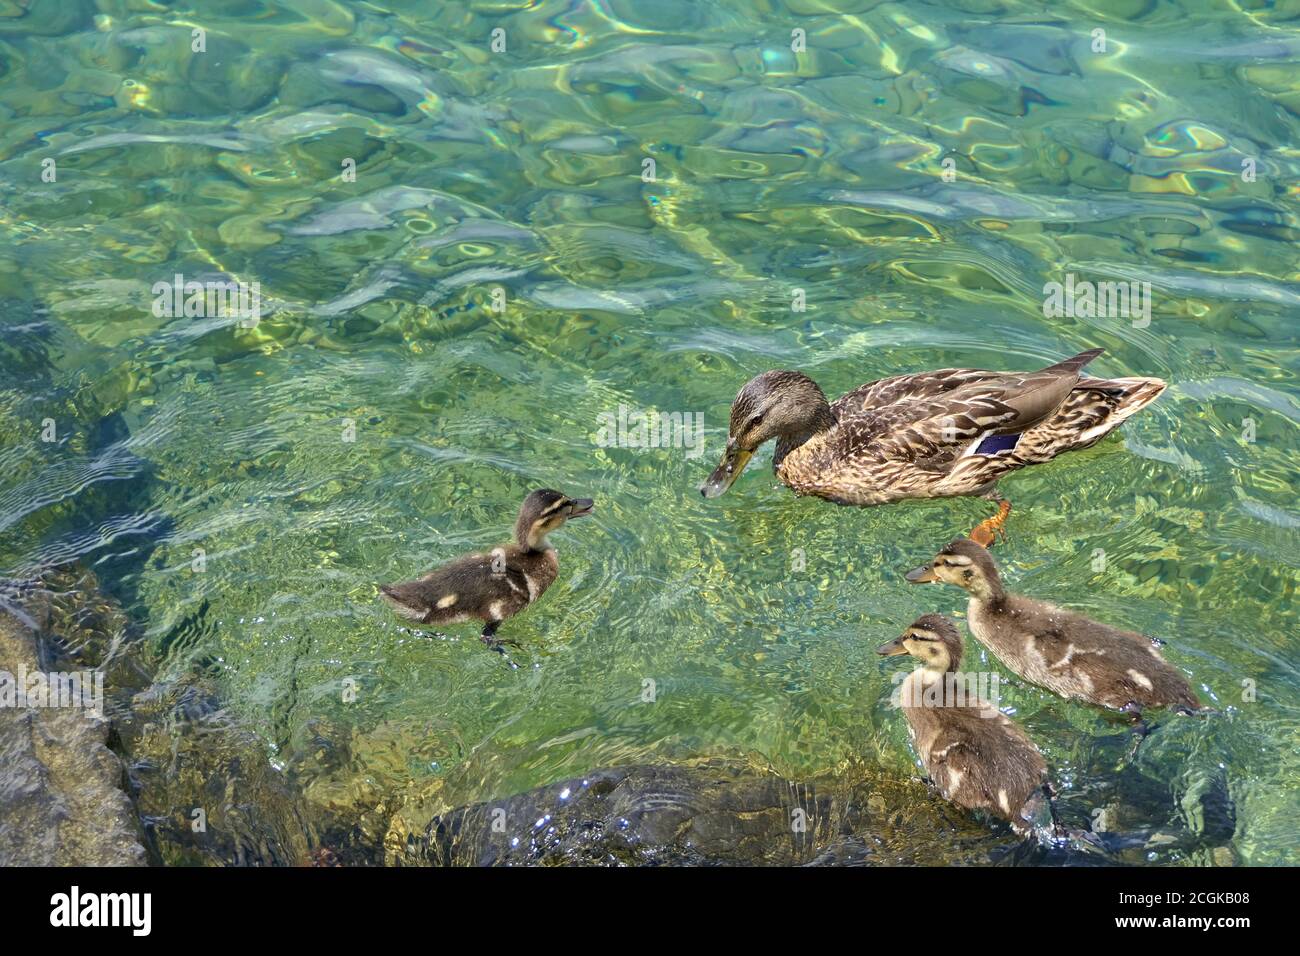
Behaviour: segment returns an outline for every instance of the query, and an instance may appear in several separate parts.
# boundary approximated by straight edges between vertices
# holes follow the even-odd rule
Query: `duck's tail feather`
[[[1152,377],[1129,377],[1114,379],[1081,379],[1074,391],[1102,392],[1110,401],[1111,407],[1104,419],[1080,434],[1080,441],[1089,444],[1099,440],[1127,419],[1152,403],[1166,390],[1167,384],[1164,380]]]
[[[1100,391],[1118,400],[1117,414],[1125,418],[1149,404],[1161,395],[1167,387],[1167,382],[1160,378],[1141,376],[1106,379],[1084,377],[1075,385],[1075,390]]]
[[[1081,352],[1073,356],[1046,368],[1041,372],[1062,373],[1076,373],[1104,352],[1105,348],[1096,348]]]
[[[395,586],[381,585],[379,587],[381,598],[393,608],[399,615],[412,620],[424,620],[427,610],[411,600],[401,589],[401,585]]]
[[[1167,385],[1161,378],[1131,377],[1113,379],[1081,378],[1051,417],[1023,433],[1014,453],[1030,463],[1047,461],[1065,452],[1089,447],[1099,441],[1130,417],[1150,404],[1166,389]]]

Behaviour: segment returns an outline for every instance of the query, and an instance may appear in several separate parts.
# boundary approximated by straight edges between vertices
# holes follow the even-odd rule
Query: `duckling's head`
[[[567,520],[590,514],[595,504],[591,499],[572,499],[560,492],[550,489],[540,489],[529,494],[521,506],[515,529],[516,541],[520,546],[529,550],[541,550],[548,547],[546,536],[560,528]]]
[[[954,623],[944,615],[933,613],[922,616],[915,621],[897,638],[880,646],[876,652],[883,656],[911,655],[921,661],[927,670],[946,672],[956,670],[960,664],[963,648],[961,637]]]
[[[952,584],[964,588],[975,597],[985,600],[1000,596],[1003,591],[997,567],[990,553],[983,547],[969,538],[956,538],[935,556],[932,562],[914,569],[906,574],[906,580],[913,583],[940,582]]]
[[[725,493],[739,476],[756,450],[764,443],[779,436],[796,437],[810,435],[835,423],[824,393],[812,379],[798,371],[772,370],[753,378],[738,393],[731,407],[728,443],[722,460],[710,477],[699,489],[706,498],[715,498]]]

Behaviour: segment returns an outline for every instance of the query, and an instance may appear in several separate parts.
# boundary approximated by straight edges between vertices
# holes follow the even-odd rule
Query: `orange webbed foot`
[[[996,515],[983,521],[974,528],[969,535],[970,539],[986,548],[991,547],[999,536],[1005,540],[1006,535],[1005,526],[1012,509],[1009,501],[1003,500],[999,504],[999,510]]]

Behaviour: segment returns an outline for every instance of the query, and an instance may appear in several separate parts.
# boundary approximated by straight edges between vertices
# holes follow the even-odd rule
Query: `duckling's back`
[[[1200,703],[1183,674],[1166,661],[1150,638],[1134,632],[1122,630],[1047,603],[1011,594],[996,609],[972,600],[969,618],[972,631],[1007,667],[1020,676],[1064,696],[1119,710],[1132,703],[1142,708],[1170,706],[1200,708]]]
[[[975,697],[965,706],[903,706],[916,750],[934,784],[945,798],[967,809],[984,810],[1009,822],[1018,833],[1025,834],[1033,828],[1031,802],[1047,781],[1047,765],[1040,752],[1021,728],[990,704]]]
[[[557,576],[558,565],[553,552],[522,552],[518,547],[508,546],[486,553],[471,554],[455,560],[413,581],[380,586],[382,598],[407,619],[439,624],[458,623],[468,620],[499,621],[509,618],[540,597]]]

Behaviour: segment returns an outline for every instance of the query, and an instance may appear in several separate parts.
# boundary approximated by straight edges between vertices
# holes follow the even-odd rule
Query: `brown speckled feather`
[[[1201,706],[1185,675],[1162,656],[1158,643],[1139,633],[1118,628],[1049,603],[1010,593],[1004,586],[995,560],[986,548],[968,538],[956,538],[938,552],[933,561],[909,573],[906,579],[914,583],[938,582],[958,586],[969,594],[968,621],[972,634],[1013,673],[1066,698],[1131,712],[1153,707],[1172,706],[1195,712]]]
[[[1092,444],[1159,395],[1165,386],[1159,379],[1080,379],[1080,369],[1101,351],[1095,349],[1033,373],[1003,373],[970,369],[949,369],[892,377],[865,385],[830,404],[835,425],[802,441],[779,441],[774,461],[777,477],[799,494],[814,495],[843,504],[871,505],[912,498],[981,494],[1010,471]],[[972,454],[973,445],[992,435],[1021,435],[1015,449],[992,454]]]
[[[970,628],[979,640],[1014,673],[1062,696],[1120,710],[1133,703],[1141,708],[1175,706],[1197,709],[1200,705],[1184,674],[1164,659],[1156,644],[1144,635],[1116,628],[1047,603],[1008,593],[999,603],[971,600],[969,607]]]
[[[526,551],[515,545],[506,545],[491,552],[466,555],[444,565],[415,580],[380,587],[383,598],[406,617],[428,623],[454,623],[473,619],[485,621],[502,620],[509,618],[540,597],[558,576],[558,563],[554,551]]]
[[[964,808],[987,811],[1011,823],[1018,833],[1029,830],[1023,808],[1048,780],[1048,770],[1041,753],[1021,728],[991,705],[979,700],[966,707],[903,707],[913,744],[933,784],[943,797]],[[921,679],[921,670],[909,675],[908,682]]]

